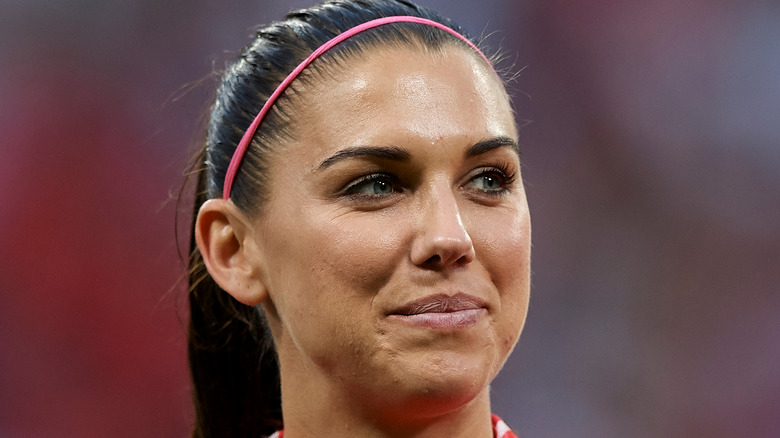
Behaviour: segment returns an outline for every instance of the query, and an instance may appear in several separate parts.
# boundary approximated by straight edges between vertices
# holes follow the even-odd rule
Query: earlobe
[[[212,199],[205,202],[199,210],[194,231],[197,244],[208,272],[220,287],[240,302],[247,305],[258,305],[267,297],[267,289],[262,280],[260,259],[257,246],[251,243],[253,234],[249,232],[249,222],[243,213],[238,210],[232,202],[221,199]]]

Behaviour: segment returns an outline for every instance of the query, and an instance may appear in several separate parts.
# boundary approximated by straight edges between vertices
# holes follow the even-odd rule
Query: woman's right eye
[[[374,174],[367,175],[350,184],[343,193],[348,196],[356,196],[379,197],[387,196],[402,191],[396,179],[390,175],[386,174]]]

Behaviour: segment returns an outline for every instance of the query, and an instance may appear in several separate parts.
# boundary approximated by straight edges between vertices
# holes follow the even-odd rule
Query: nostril
[[[442,259],[440,255],[433,255],[427,259],[422,263],[417,265],[424,269],[433,270],[438,270],[442,268],[443,264]]]
[[[444,259],[441,255],[437,254],[430,257],[420,265],[429,269],[441,269],[446,265],[461,266],[469,263],[470,259],[469,255],[465,254],[458,258],[453,260],[453,258]]]
[[[441,262],[441,256],[437,254],[432,256],[424,262],[428,265],[433,265],[437,264]]]

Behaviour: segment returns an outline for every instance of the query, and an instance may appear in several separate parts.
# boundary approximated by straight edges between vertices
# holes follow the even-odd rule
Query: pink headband
[[[366,30],[386,24],[403,22],[423,24],[443,30],[451,34],[466,43],[476,51],[487,63],[492,68],[491,62],[472,42],[456,31],[440,23],[423,18],[411,16],[394,16],[372,20],[352,28],[340,34],[323,44],[297,66],[281,83],[271,95],[244,134],[234,153],[226,173],[223,190],[223,199],[228,200],[230,197],[231,189],[239,167],[255,133],[265,116],[277,99],[297,76],[310,64],[321,55],[343,41]]]

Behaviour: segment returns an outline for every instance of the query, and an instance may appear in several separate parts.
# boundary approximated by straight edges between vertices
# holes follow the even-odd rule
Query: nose
[[[412,246],[411,255],[412,262],[416,265],[428,269],[438,270],[452,266],[461,266],[474,261],[475,253],[472,240],[462,221],[459,208],[454,193],[448,188],[447,190],[439,191],[432,194],[422,207],[419,231]]]

